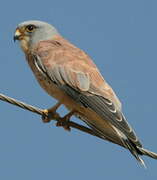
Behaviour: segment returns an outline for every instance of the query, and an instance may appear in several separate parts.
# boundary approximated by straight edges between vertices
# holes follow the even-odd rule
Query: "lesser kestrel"
[[[21,47],[25,54],[28,63],[41,87],[51,96],[58,100],[57,105],[47,111],[53,113],[62,104],[66,106],[70,112],[62,119],[67,121],[73,114],[82,120],[100,136],[104,139],[127,148],[134,156],[138,161],[144,165],[144,163],[140,156],[142,155],[146,155],[151,157],[157,159],[157,154],[149,151],[143,148],[141,143],[133,130],[126,120],[121,109],[121,103],[112,89],[104,79],[96,66],[88,55],[83,51],[78,48],[62,37],[54,27],[46,22],[36,21],[26,21],[18,25],[15,32],[14,40],[19,40]]]

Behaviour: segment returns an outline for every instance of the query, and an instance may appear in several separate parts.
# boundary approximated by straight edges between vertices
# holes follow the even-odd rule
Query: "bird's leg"
[[[66,130],[70,131],[71,130],[68,124],[67,124],[69,121],[71,117],[71,116],[75,115],[73,114],[77,112],[73,110],[71,111],[63,117],[59,119],[57,123],[56,122],[56,126],[61,126]]]
[[[43,110],[44,114],[42,116],[42,121],[45,123],[49,122],[56,117],[57,114],[56,111],[59,107],[61,104],[59,101],[57,104],[52,107],[48,109]]]

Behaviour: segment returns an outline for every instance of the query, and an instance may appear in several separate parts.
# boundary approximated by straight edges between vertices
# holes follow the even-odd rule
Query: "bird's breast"
[[[52,96],[57,99],[60,97],[58,97],[59,93],[59,90],[53,81],[50,80],[49,77],[45,76],[47,75],[45,74],[38,69],[33,62],[29,61],[31,62],[28,61],[28,63],[36,78],[41,87],[51,96]]]

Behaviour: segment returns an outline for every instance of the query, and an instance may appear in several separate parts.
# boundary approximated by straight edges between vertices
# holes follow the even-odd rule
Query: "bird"
[[[77,117],[87,124],[97,135],[105,140],[121,146],[129,150],[134,157],[144,166],[146,165],[141,157],[143,154],[157,160],[157,154],[148,150],[143,148],[142,144],[133,129],[127,121],[122,111],[121,103],[116,94],[111,87],[105,80],[89,55],[74,45],[63,37],[54,26],[46,22],[35,20],[28,20],[30,21],[25,21],[17,25],[14,34],[14,41],[18,40],[22,50],[24,52],[26,60],[41,87],[52,97],[58,101],[54,106],[48,109],[45,109],[45,113],[53,115],[62,104],[70,111],[65,116],[58,121],[57,126],[63,126],[65,129],[70,130],[66,122],[68,122],[73,115]],[[43,117],[43,122],[49,122],[49,118]]]

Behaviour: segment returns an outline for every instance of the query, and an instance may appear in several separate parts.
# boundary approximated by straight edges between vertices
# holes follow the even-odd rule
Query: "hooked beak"
[[[22,35],[18,28],[16,29],[13,39],[15,43],[16,40],[20,40]]]

